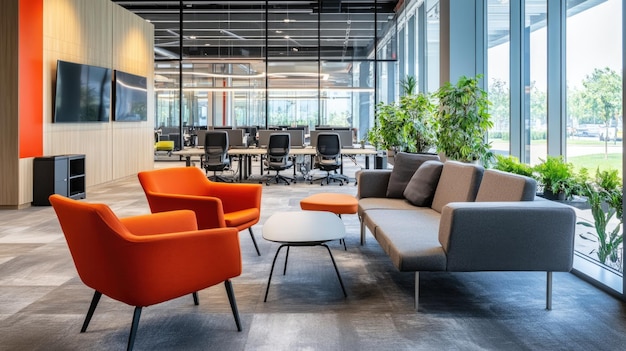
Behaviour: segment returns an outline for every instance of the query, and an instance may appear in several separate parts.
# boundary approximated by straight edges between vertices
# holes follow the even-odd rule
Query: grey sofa
[[[449,161],[442,164],[427,157],[409,162],[421,164],[402,193],[407,196],[411,187],[419,187],[421,183],[415,180],[420,168],[438,163],[441,171],[429,206],[416,206],[402,196],[390,197],[389,187],[394,186],[392,170],[362,170],[357,175],[359,207],[358,213],[361,224],[361,244],[366,240],[366,227],[390,258],[398,270],[405,272],[415,272],[415,308],[418,308],[419,286],[419,272],[445,271],[452,272],[485,271],[547,271],[546,309],[551,309],[552,271],[570,271],[573,263],[575,216],[574,210],[568,206],[553,202],[535,198],[536,184],[534,179],[494,170],[485,170],[480,166]]]

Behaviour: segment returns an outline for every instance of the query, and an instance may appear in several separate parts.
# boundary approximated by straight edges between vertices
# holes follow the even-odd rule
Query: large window
[[[567,160],[573,164],[578,172],[585,167],[593,177],[597,171],[617,170],[622,179],[623,128],[622,109],[622,1],[611,0],[592,6],[585,2],[569,0],[567,22]],[[602,247],[601,241],[594,237],[596,229],[578,226],[575,251],[587,259],[605,266],[607,270],[599,276],[593,265],[587,265],[583,259],[577,268],[595,276],[616,290],[621,291],[623,267],[623,249],[621,244],[612,251],[616,254],[603,259],[598,254]],[[580,210],[578,216],[581,222],[593,223],[594,219],[590,210]],[[620,223],[615,217],[607,224],[607,231],[611,231]],[[607,237],[605,245],[611,241]]]
[[[426,11],[426,56],[424,62],[426,63],[427,77],[427,91],[432,92],[438,89],[440,85],[439,78],[440,76],[439,71],[440,67],[439,60],[440,32],[439,28],[440,22],[440,17],[439,0],[428,0],[424,2],[427,6]]]
[[[487,55],[488,65],[486,78],[488,82],[488,95],[492,105],[490,111],[493,123],[493,128],[489,131],[488,136],[494,152],[500,154],[509,154],[510,150],[509,143],[510,137],[510,19],[509,4],[498,0],[489,0],[488,4],[487,23],[488,38],[487,45]]]
[[[577,176],[585,168],[591,181],[598,172],[616,171],[622,184],[623,125],[622,110],[622,2],[618,0],[595,1],[587,0],[570,0],[563,2],[553,2],[542,0],[509,1],[489,0],[487,10],[488,41],[487,45],[489,93],[494,126],[488,135],[496,153],[511,153],[532,165],[547,157],[549,151],[551,156],[562,156],[573,165]],[[594,279],[615,291],[623,292],[623,253],[621,219],[614,214],[604,228],[598,229],[595,224],[604,222],[595,219],[585,198],[574,198],[579,223],[589,223],[590,227],[579,224],[576,229],[574,269]],[[615,239],[608,238],[616,227]],[[559,103],[563,101],[567,102],[565,111]]]
[[[541,159],[545,160],[547,153],[547,35],[547,0],[525,0],[525,14],[523,34],[522,33],[524,46],[522,56],[524,93],[523,110],[523,144],[525,148],[525,161],[531,165],[539,163]]]

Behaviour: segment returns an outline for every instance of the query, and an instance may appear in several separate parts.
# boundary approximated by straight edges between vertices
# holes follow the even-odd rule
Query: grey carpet
[[[420,311],[413,311],[413,274],[397,272],[371,235],[364,247],[359,245],[359,227],[356,215],[343,215],[347,231],[347,252],[336,242],[329,242],[349,295],[344,298],[327,252],[321,247],[292,248],[287,274],[282,276],[283,253],[278,260],[267,303],[263,299],[271,262],[278,245],[261,239],[262,224],[274,211],[299,211],[299,199],[320,191],[356,193],[355,185],[323,186],[301,182],[290,186],[272,185],[263,189],[262,220],[254,229],[262,256],[258,257],[247,232],[241,232],[243,272],[233,283],[244,331],[237,332],[223,284],[199,292],[200,305],[196,307],[188,296],[144,309],[135,346],[137,350],[558,350],[619,350],[626,344],[626,312],[623,303],[568,273],[554,273],[553,311],[545,311],[545,273],[421,273]],[[0,350],[123,350],[126,345],[133,308],[105,297],[100,303],[87,332],[78,333],[93,293],[79,281],[52,208],[33,207],[18,211],[0,211]],[[87,189],[87,201],[108,203],[119,216],[148,213],[148,207],[136,177]],[[170,167],[176,162],[155,165]]]

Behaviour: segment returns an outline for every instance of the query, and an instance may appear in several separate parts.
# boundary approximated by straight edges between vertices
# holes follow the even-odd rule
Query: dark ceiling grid
[[[183,28],[183,57],[188,58],[218,57],[262,59],[266,55],[278,59],[282,56],[292,59],[314,57],[320,55],[329,59],[342,60],[354,57],[362,59],[373,46],[374,10],[379,9],[379,29],[392,20],[397,0],[309,0],[301,1],[273,0],[268,2],[268,39],[266,43],[265,28],[266,1],[183,1],[184,24]],[[180,1],[135,1],[113,0],[118,4],[152,23],[155,27],[155,58],[176,58],[179,54],[180,36],[179,25]],[[318,50],[318,16],[321,24],[322,46]]]

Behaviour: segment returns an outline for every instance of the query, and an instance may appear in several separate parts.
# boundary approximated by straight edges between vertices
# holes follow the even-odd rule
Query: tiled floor
[[[233,281],[244,330],[237,333],[223,286],[219,285],[200,292],[200,306],[194,306],[190,296],[144,309],[136,342],[137,350],[477,350],[618,350],[626,344],[626,305],[567,273],[555,273],[553,311],[545,311],[545,273],[421,273],[420,310],[413,310],[413,274],[397,272],[371,235],[365,246],[359,246],[359,224],[355,215],[343,215],[347,233],[347,252],[337,242],[329,243],[345,283],[348,297],[344,298],[328,255],[322,247],[291,249],[287,275],[275,273],[267,303],[263,299],[271,262],[278,245],[261,238],[263,222],[274,212],[299,210],[299,199],[320,191],[356,194],[355,184],[323,186],[301,182],[293,185],[271,185],[263,188],[262,219],[254,230],[262,255],[257,256],[247,232],[241,232],[243,274]],[[86,333],[78,333],[92,294],[78,278],[54,213],[50,207],[33,207],[17,211],[0,211],[0,350],[120,350],[125,348],[133,308],[104,297]],[[146,200],[135,176],[117,181],[88,189],[86,201],[107,203],[120,216],[148,213]],[[179,162],[157,162],[156,167],[178,166]],[[346,173],[352,176],[359,165],[347,164]],[[276,263],[281,266],[284,255]]]

